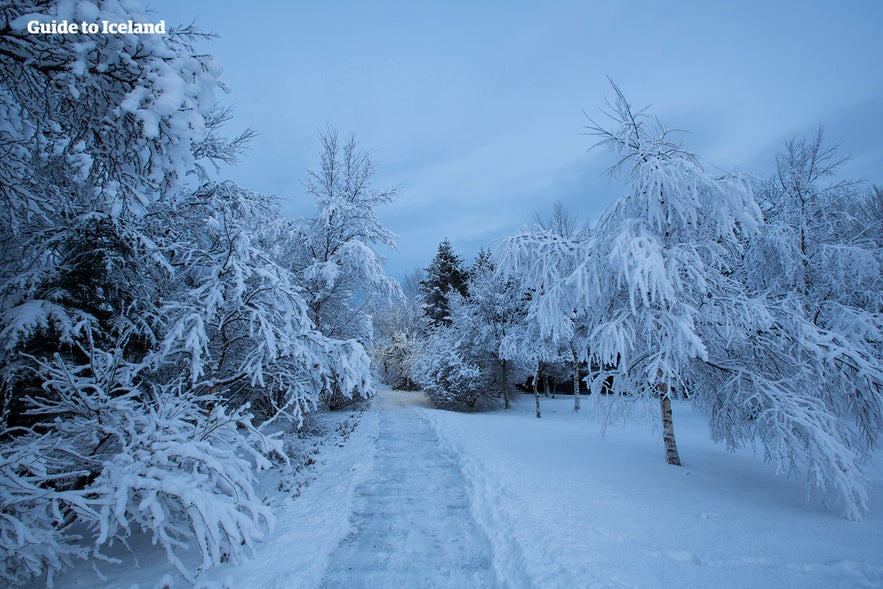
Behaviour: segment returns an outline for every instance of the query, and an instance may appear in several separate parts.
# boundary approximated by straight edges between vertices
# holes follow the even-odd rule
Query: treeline
[[[277,200],[213,177],[218,164],[236,162],[252,132],[226,139],[222,129],[232,116],[217,100],[219,66],[193,46],[205,36],[191,27],[170,29],[167,35],[32,35],[25,30],[28,20],[150,21],[137,3],[52,3],[17,0],[0,5],[0,426],[0,579],[13,584],[40,577],[47,583],[79,557],[115,561],[109,555],[140,533],[162,548],[181,574],[192,581],[199,570],[242,556],[265,534],[274,516],[255,489],[255,472],[287,463],[279,433],[298,427],[305,414],[322,406],[338,407],[373,393],[368,354],[372,326],[364,307],[379,298],[399,296],[399,285],[385,276],[375,246],[394,240],[373,214],[395,194],[371,189],[373,163],[352,138],[341,140],[331,128],[322,134],[321,166],[308,176],[307,191],[316,202],[313,216],[292,221],[281,216]]]
[[[581,228],[559,205],[549,217],[505,240],[493,256],[484,250],[468,270],[445,240],[422,280],[392,321],[380,318],[376,351],[391,384],[420,386],[437,406],[469,410],[510,405],[513,374],[533,385],[540,418],[539,382],[571,380],[576,412],[580,410],[580,391],[612,395],[612,407],[628,407],[637,399],[658,401],[668,463],[680,465],[670,400],[684,397],[708,417],[711,436],[732,449],[751,444],[782,473],[804,472],[808,491],[856,520],[866,511],[868,499],[861,468],[879,441],[883,418],[881,353],[883,349],[883,192],[860,182],[836,179],[840,156],[823,142],[821,131],[810,140],[790,140],[776,159],[775,173],[765,180],[726,172],[710,173],[655,120],[633,109],[615,84],[605,126],[591,121],[589,130],[615,159],[610,173],[625,177],[630,189],[594,222]]]

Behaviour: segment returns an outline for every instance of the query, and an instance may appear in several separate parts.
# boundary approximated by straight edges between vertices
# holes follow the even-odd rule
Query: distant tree
[[[423,297],[419,284],[422,277],[422,270],[418,269],[406,275],[402,283],[403,300],[380,304],[373,312],[374,330],[374,344],[372,348],[372,358],[384,381],[395,389],[404,390],[415,390],[420,387],[411,379],[410,371],[418,341],[426,323],[423,311]]]
[[[577,236],[578,231],[585,231],[586,228],[579,229],[577,219],[566,207],[561,200],[557,200],[553,205],[552,211],[546,218],[538,212],[535,215],[535,225],[544,231],[569,239]]]
[[[481,408],[482,397],[487,395],[487,390],[481,387],[482,373],[481,368],[470,360],[457,345],[456,334],[450,329],[439,326],[428,333],[418,344],[414,360],[410,368],[410,376],[422,389],[431,403],[439,408],[461,410],[475,410]]]
[[[590,321],[582,284],[568,282],[581,265],[586,255],[587,228],[577,232],[575,219],[560,203],[556,203],[551,216],[547,220],[537,215],[538,224],[507,240],[501,251],[500,271],[516,278],[530,295],[525,302],[525,316],[522,326],[507,336],[504,345],[510,356],[537,367],[536,372],[538,377],[540,364],[560,366],[571,381],[574,398],[574,411],[580,411],[580,377],[587,358],[587,340]]]
[[[496,271],[496,265],[490,251],[485,249],[481,249],[469,273],[468,289],[470,294],[467,302],[473,313],[475,326],[474,334],[481,345],[487,348],[498,365],[501,373],[504,408],[511,408],[511,367],[519,363],[520,358],[509,353],[511,349],[504,345],[508,337],[519,328],[525,316],[526,294],[516,278]]]
[[[448,322],[429,328],[418,344],[411,367],[411,377],[425,392],[430,402],[441,408],[472,411],[489,409],[499,406],[500,364],[495,350],[488,346],[483,336],[481,319],[471,302],[455,291],[450,294]]]
[[[439,245],[437,254],[430,265],[425,269],[425,277],[420,283],[424,296],[425,303],[424,310],[432,325],[436,326],[450,324],[450,297],[455,293],[465,297],[468,292],[468,271],[464,268],[462,259],[455,254],[449,241],[446,237]]]

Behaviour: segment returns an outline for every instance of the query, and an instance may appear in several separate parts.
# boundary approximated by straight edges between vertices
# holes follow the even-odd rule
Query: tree
[[[310,317],[316,329],[336,346],[345,346],[360,366],[367,357],[364,349],[372,344],[372,322],[369,310],[380,302],[401,299],[399,284],[385,274],[382,258],[376,249],[379,244],[394,248],[394,235],[383,227],[376,215],[377,207],[387,204],[395,197],[395,190],[376,191],[370,185],[376,168],[368,153],[360,150],[354,135],[341,143],[336,130],[329,128],[320,137],[322,147],[319,171],[308,171],[306,190],[316,200],[315,216],[295,222],[284,242],[286,249],[283,253],[306,299]],[[320,400],[330,409],[342,408],[356,398],[371,396],[373,389],[365,378],[357,382],[342,373],[339,378],[323,379]]]
[[[249,133],[228,141],[218,134],[230,114],[214,101],[219,70],[211,57],[194,51],[193,42],[201,36],[192,29],[174,29],[167,35],[102,35],[100,42],[88,35],[30,35],[25,29],[28,19],[44,19],[123,22],[148,20],[139,4],[17,2],[0,5],[0,193],[0,370],[4,428],[0,437],[0,577],[15,582],[42,575],[48,583],[76,557],[99,556],[105,547],[137,533],[148,533],[186,577],[193,578],[176,554],[191,540],[203,553],[205,567],[219,562],[223,553],[235,559],[261,537],[271,518],[252,487],[253,476],[278,446],[255,430],[246,407],[228,408],[223,397],[196,390],[181,378],[187,354],[168,353],[163,344],[170,337],[166,311],[189,285],[179,282],[179,245],[201,231],[207,223],[182,225],[179,205],[187,205],[207,180],[206,165],[216,160],[234,161]]]
[[[411,368],[411,377],[425,392],[431,403],[440,408],[471,411],[491,409],[499,405],[500,364],[496,351],[489,347],[481,336],[482,324],[474,306],[457,292],[452,292],[448,302],[449,307],[448,322],[430,328],[417,346]]]
[[[25,29],[28,19],[126,22],[148,20],[138,3],[34,3],[22,1],[0,6],[0,203],[0,389],[3,413],[0,454],[0,576],[16,583],[33,576],[50,580],[76,557],[101,557],[105,547],[146,533],[186,578],[195,578],[179,557],[188,544],[198,548],[205,568],[249,551],[266,531],[273,518],[253,487],[255,472],[280,459],[278,443],[258,430],[283,416],[298,422],[302,412],[315,406],[319,391],[333,383],[343,395],[371,392],[370,364],[363,347],[353,339],[330,339],[315,329],[297,279],[281,260],[285,245],[295,241],[293,226],[280,220],[276,202],[229,183],[213,180],[207,166],[216,161],[234,161],[249,133],[228,141],[219,134],[230,113],[215,102],[218,68],[211,56],[196,52],[192,44],[201,36],[192,29],[174,29],[166,35],[77,35],[29,35]]]
[[[338,339],[354,338],[367,346],[371,339],[371,321],[367,310],[379,300],[399,299],[402,295],[398,283],[384,273],[383,260],[376,249],[380,244],[395,249],[395,235],[383,227],[376,215],[376,209],[391,202],[396,196],[396,189],[379,191],[372,189],[371,182],[376,168],[368,152],[360,150],[354,134],[342,143],[336,130],[330,128],[320,135],[321,149],[319,171],[309,171],[305,191],[316,200],[316,212],[314,216],[300,221],[297,226],[300,235],[292,242],[291,267],[305,291],[312,319],[317,329],[327,336]]]
[[[739,236],[752,233],[760,223],[760,214],[747,184],[737,176],[711,176],[702,169],[696,158],[671,140],[670,132],[657,123],[654,128],[644,113],[635,113],[617,86],[613,85],[615,98],[608,115],[613,123],[609,129],[592,122],[589,130],[600,138],[599,145],[610,148],[619,158],[611,173],[626,172],[632,191],[609,207],[595,227],[592,264],[583,266],[585,279],[595,279],[588,301],[605,314],[596,319],[590,339],[591,360],[598,366],[593,389],[597,390],[610,374],[614,377],[614,391],[659,398],[667,459],[670,464],[681,464],[674,434],[670,400],[688,392],[687,372],[692,361],[708,359],[708,350],[698,327],[706,300],[738,289],[727,268],[728,262],[741,246]]]
[[[487,390],[481,386],[482,370],[461,349],[455,332],[448,327],[440,326],[431,330],[418,344],[410,370],[410,376],[422,389],[431,403],[439,408],[461,410],[474,410],[483,408],[482,401],[487,395]]]
[[[765,458],[775,463],[782,473],[805,468],[808,493],[819,493],[825,502],[840,508],[849,519],[859,519],[867,507],[867,493],[863,484],[862,465],[869,452],[877,445],[883,421],[881,342],[881,220],[872,192],[852,181],[830,182],[839,164],[835,150],[824,146],[820,132],[810,141],[790,140],[778,157],[775,177],[759,186],[758,197],[767,221],[747,243],[737,275],[746,288],[740,328],[717,333],[711,361],[696,366],[693,379],[709,392],[695,401],[711,415],[712,435],[732,447],[760,438]],[[723,331],[709,320],[707,329]]]
[[[588,225],[579,230],[576,217],[569,211],[561,200],[557,200],[553,205],[552,211],[548,217],[543,217],[539,212],[535,213],[535,226],[544,231],[568,239],[576,237],[578,233],[584,232],[588,229]]]
[[[145,213],[156,202],[170,198],[183,187],[188,174],[197,173],[214,158],[232,162],[249,133],[233,141],[221,140],[216,133],[227,117],[213,98],[219,71],[211,57],[197,53],[192,44],[200,35],[191,28],[177,29],[164,36],[103,35],[100,44],[88,35],[31,35],[26,32],[26,21],[42,11],[46,18],[119,21],[147,19],[137,4],[130,12],[111,2],[94,11],[86,5],[17,2],[0,6],[0,107],[4,122],[0,138],[4,155],[0,160],[0,198],[5,212],[0,217],[0,273],[3,410],[8,420],[24,423],[22,391],[36,385],[27,375],[34,365],[19,354],[22,350],[41,357],[61,353],[78,362],[75,342],[87,331],[99,346],[109,347],[125,340],[126,354],[136,359],[154,338],[157,318],[153,288],[169,277],[158,242],[163,234],[150,234]]]
[[[537,215],[538,224],[507,240],[502,249],[500,271],[517,278],[530,295],[527,299],[523,329],[517,329],[508,336],[504,344],[508,354],[536,367],[535,373],[538,377],[540,364],[562,364],[572,383],[575,413],[580,410],[580,376],[587,357],[587,341],[589,320],[582,283],[574,283],[571,278],[588,255],[586,248],[588,228],[575,232],[575,220],[561,204],[557,203],[550,218],[546,220]]]
[[[468,303],[474,315],[478,343],[489,350],[500,368],[502,379],[502,392],[505,409],[510,408],[510,380],[511,362],[518,359],[504,344],[508,337],[517,330],[524,316],[525,293],[515,278],[496,271],[496,265],[489,250],[481,249],[469,273],[468,289],[470,294]]]
[[[396,302],[389,302],[379,305],[373,313],[375,343],[372,348],[372,358],[384,381],[396,390],[418,390],[418,385],[410,378],[410,369],[420,335],[425,326],[425,319],[422,308],[422,294],[419,283],[422,278],[422,270],[418,269],[406,275],[402,284],[403,300]]]
[[[331,339],[315,330],[296,277],[286,268],[288,245],[301,237],[286,220],[280,219],[276,201],[229,183],[205,185],[181,205],[180,212],[168,212],[175,255],[170,259],[179,277],[179,290],[169,293],[162,312],[169,326],[151,360],[157,367],[170,362],[180,365],[194,390],[221,397],[234,406],[250,403],[261,421],[290,420],[300,426],[304,414],[317,408],[319,392],[334,387],[343,398],[371,394],[370,362],[362,346],[357,341]]]
[[[446,237],[439,245],[437,254],[430,265],[425,271],[425,277],[420,283],[424,293],[425,300],[424,311],[434,326],[450,324],[450,298],[455,293],[465,297],[468,292],[467,280],[469,275],[463,266],[462,258],[455,254],[449,241]]]
[[[707,175],[692,156],[670,141],[664,128],[651,129],[642,113],[635,113],[616,86],[611,129],[591,127],[620,158],[613,171],[626,170],[632,187],[628,195],[611,205],[594,228],[590,254],[570,283],[583,285],[587,306],[598,312],[589,340],[589,357],[597,367],[591,389],[599,392],[613,375],[613,392],[660,398],[668,462],[679,463],[668,399],[687,394],[695,407],[708,413],[712,436],[734,448],[749,442],[761,444],[765,459],[774,462],[782,473],[805,468],[808,487],[855,520],[867,509],[860,464],[879,436],[881,417],[879,330],[879,232],[873,234],[873,215],[856,213],[870,209],[862,199],[845,198],[839,189],[827,189],[818,182],[831,172],[829,155],[819,140],[810,144],[792,143],[779,161],[776,186],[761,198],[771,222],[764,225],[751,185],[736,175]]]

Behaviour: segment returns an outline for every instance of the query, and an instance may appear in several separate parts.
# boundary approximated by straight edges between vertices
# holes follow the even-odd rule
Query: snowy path
[[[354,530],[337,548],[331,556],[323,587],[331,588],[380,587],[492,587],[496,585],[491,566],[490,543],[470,515],[465,479],[454,456],[444,449],[434,431],[415,409],[423,404],[421,395],[384,391],[374,400],[380,415],[376,458],[373,473],[355,490],[354,509],[351,520]]]

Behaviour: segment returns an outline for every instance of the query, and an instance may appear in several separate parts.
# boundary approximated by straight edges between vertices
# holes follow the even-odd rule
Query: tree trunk
[[[536,416],[539,420],[541,418],[540,397],[538,385],[537,381],[539,377],[539,373],[534,375],[533,382],[533,391],[535,395],[536,409]]]
[[[677,448],[674,430],[671,405],[669,396],[664,392],[660,395],[663,431],[663,436],[666,452],[666,456],[668,464],[677,466],[681,466],[678,449]],[[660,383],[660,390],[664,387],[667,391],[667,385],[664,383]]]
[[[510,409],[510,401],[508,391],[508,360],[502,360],[502,371],[503,387],[504,405],[505,409]]]
[[[577,362],[574,366],[572,378],[573,380],[574,406],[574,412],[579,414],[580,408],[580,396],[579,373],[579,365]]]

